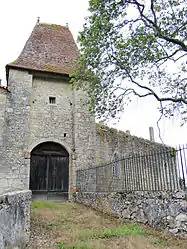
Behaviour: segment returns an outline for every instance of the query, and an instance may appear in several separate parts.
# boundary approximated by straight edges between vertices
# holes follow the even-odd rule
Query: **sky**
[[[1,12],[0,17],[0,30],[1,34],[0,41],[0,77],[5,85],[5,65],[17,59],[27,40],[37,20],[37,17],[40,17],[40,22],[57,24],[62,25],[66,25],[67,22],[75,40],[77,39],[78,32],[81,30],[84,22],[84,18],[88,15],[88,0],[55,0],[51,1],[47,0],[34,0],[30,1],[26,0],[1,0],[0,5]],[[124,112],[122,113],[120,122],[114,125],[115,121],[111,122],[109,125],[124,131],[129,130],[132,135],[149,139],[149,128],[151,125],[154,129],[156,142],[161,142],[158,135],[157,122],[159,118],[160,114],[157,108],[158,104],[156,101],[150,98],[141,100],[136,97],[132,103],[125,107]],[[162,119],[160,123],[161,136],[164,143],[170,145],[175,146],[179,144],[187,144],[187,124],[182,127],[180,126],[180,122],[177,116],[175,116],[170,120],[166,119]]]

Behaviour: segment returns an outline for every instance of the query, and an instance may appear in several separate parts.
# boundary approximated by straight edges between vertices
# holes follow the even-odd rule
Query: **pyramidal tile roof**
[[[71,74],[73,67],[74,62],[78,57],[78,51],[77,46],[70,31],[68,27],[52,24],[37,23],[34,28],[22,51],[17,60],[7,65],[7,68],[13,67],[14,68],[18,68],[46,72],[50,72],[63,74],[67,75]]]

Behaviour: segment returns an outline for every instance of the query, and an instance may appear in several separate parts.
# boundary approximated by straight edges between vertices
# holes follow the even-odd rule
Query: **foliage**
[[[140,97],[145,97],[152,96],[160,103],[161,113],[168,117],[172,117],[177,110],[181,114],[182,122],[187,121],[187,67],[186,63],[187,49],[187,6],[185,0],[89,0],[89,7],[90,14],[86,19],[83,29],[79,36],[80,50],[80,58],[72,75],[72,81],[77,88],[82,88],[87,91],[89,96],[91,109],[95,111],[99,117],[111,118],[116,117],[122,111],[125,104],[132,100],[134,95]]]

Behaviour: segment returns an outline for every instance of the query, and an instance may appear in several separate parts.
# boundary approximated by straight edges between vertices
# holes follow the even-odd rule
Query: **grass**
[[[28,249],[105,249],[161,249],[165,248],[174,249],[186,249],[187,240],[178,240],[172,237],[164,236],[163,231],[160,232],[150,228],[149,229],[138,224],[130,222],[123,223],[118,219],[100,213],[81,205],[68,202],[59,203],[51,202],[33,201],[31,207],[31,240]]]
[[[134,223],[126,223],[128,224],[123,224],[116,227],[113,227],[109,228],[99,231],[89,231],[79,237],[83,239],[88,238],[108,238],[115,237],[128,236],[145,235],[146,233],[146,231],[138,225]]]
[[[98,248],[98,249],[102,247],[102,244],[100,243],[95,244],[96,239],[109,239],[113,237],[119,237],[128,236],[145,235],[146,233],[146,231],[142,228],[136,224],[132,223],[128,223],[126,224],[120,225],[116,227],[113,227],[98,231],[88,231],[85,233],[84,233],[78,237],[80,241],[78,241],[72,245],[62,247],[62,248],[67,249],[94,249]]]
[[[57,226],[57,223],[54,221],[50,221],[47,223],[47,227],[48,226],[54,227],[52,226]]]
[[[54,208],[58,205],[54,202],[44,201],[34,201],[31,203],[31,207],[32,209],[41,208]]]
[[[59,249],[60,247],[60,249],[65,247],[65,246],[64,242],[58,242],[57,245]]]
[[[168,242],[160,238],[151,236],[149,239],[149,242],[153,245],[162,247],[166,247],[170,244]]]

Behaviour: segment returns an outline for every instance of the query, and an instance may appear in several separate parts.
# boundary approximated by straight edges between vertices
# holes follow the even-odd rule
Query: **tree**
[[[161,113],[168,117],[173,116],[175,112],[180,112],[183,124],[187,119],[187,49],[187,7],[186,0],[89,0],[89,7],[90,14],[86,19],[82,32],[80,32],[78,40],[80,44],[80,57],[77,62],[76,67],[72,75],[72,80],[76,87],[80,87],[87,91],[90,101],[91,108],[101,117],[109,118],[118,116],[125,103],[132,100],[133,95],[137,96],[141,98],[151,96],[155,98],[159,103]]]

